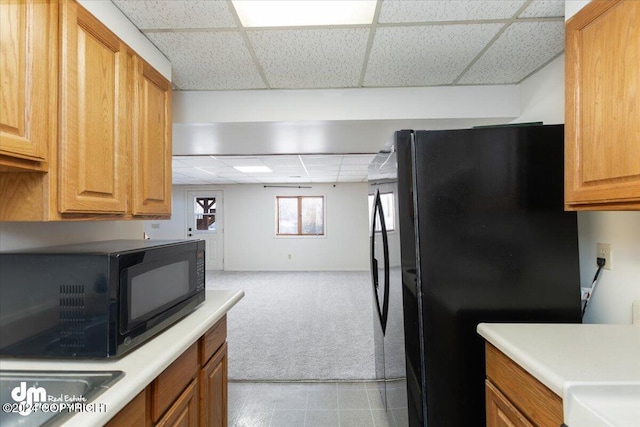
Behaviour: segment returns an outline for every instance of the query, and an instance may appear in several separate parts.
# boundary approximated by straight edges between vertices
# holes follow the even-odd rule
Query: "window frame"
[[[301,237],[305,238],[310,237],[326,237],[326,199],[325,195],[298,195],[294,196],[290,195],[276,195],[275,212],[275,219],[276,237]],[[322,199],[322,219],[323,221],[321,234],[308,234],[302,233],[302,203],[303,199],[316,199],[318,198]],[[280,199],[297,199],[297,233],[280,233]]]

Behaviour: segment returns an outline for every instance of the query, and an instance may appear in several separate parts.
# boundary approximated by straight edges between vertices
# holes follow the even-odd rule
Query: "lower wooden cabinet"
[[[561,398],[508,357],[490,343],[486,343],[486,393],[487,427],[504,427],[508,426],[529,427],[557,427],[563,424],[563,404]]]
[[[182,426],[186,427],[201,426],[227,427],[227,375],[228,369],[226,335],[226,315],[212,327],[195,343],[180,356],[123,409],[108,422],[107,427],[119,427]]]
[[[148,405],[147,404],[147,390],[145,389],[139,394],[123,409],[106,424],[106,427],[139,427],[149,425],[149,418],[147,414]]]
[[[202,369],[200,373],[200,385],[201,417],[200,421],[202,426],[213,427],[227,427],[227,374],[228,370],[227,347],[226,342]]]
[[[487,379],[485,387],[486,397],[486,407],[487,427],[534,427],[521,412]]]
[[[159,421],[155,426],[167,427],[174,426],[179,427],[198,426],[198,394],[197,379],[194,379],[187,388],[172,405],[164,416]]]
[[[198,342],[196,342],[158,376],[150,385],[151,401],[151,417],[153,422],[158,422],[162,416],[166,413],[172,405],[180,399],[181,394],[198,374],[199,369],[198,360]]]

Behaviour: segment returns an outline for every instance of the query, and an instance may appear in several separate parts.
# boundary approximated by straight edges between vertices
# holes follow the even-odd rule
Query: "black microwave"
[[[205,299],[205,242],[201,240],[174,241],[132,240],[113,240],[0,253],[0,356],[35,357],[108,358],[121,356],[173,324],[188,314]]]

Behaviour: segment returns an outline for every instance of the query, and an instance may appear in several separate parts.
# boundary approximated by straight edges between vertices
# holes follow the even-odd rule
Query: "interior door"
[[[189,239],[203,239],[206,243],[206,261],[205,265],[207,270],[224,270],[223,243],[224,230],[223,223],[223,191],[189,191],[187,194],[187,224],[186,237]]]

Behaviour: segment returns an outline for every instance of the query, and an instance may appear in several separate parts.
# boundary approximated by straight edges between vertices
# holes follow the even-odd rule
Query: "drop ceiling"
[[[518,0],[378,1],[373,23],[369,25],[338,26],[243,28],[230,1],[132,0],[112,0],[115,4],[171,62],[174,83],[177,90],[218,90],[407,87],[444,85],[507,84],[518,83],[564,51],[564,0]]]
[[[377,0],[374,20],[370,25],[297,27],[243,28],[230,1],[174,0],[111,0],[171,62],[174,89],[179,91],[234,90],[380,88],[473,85],[517,84],[546,65],[564,51],[564,0],[477,0],[413,1]],[[340,155],[217,156],[174,156],[174,184],[281,183],[326,182],[356,182],[365,180],[366,170],[360,163],[370,159],[369,155]],[[248,159],[274,168],[273,174],[243,174],[232,168],[232,164]]]
[[[325,183],[366,182],[368,166],[376,155],[370,154],[359,154],[355,155],[292,155],[248,156],[173,156],[173,184],[215,184],[219,185],[232,184],[283,184],[298,185],[312,183]],[[266,166],[272,171],[268,173],[244,173],[233,168],[237,166]]]

